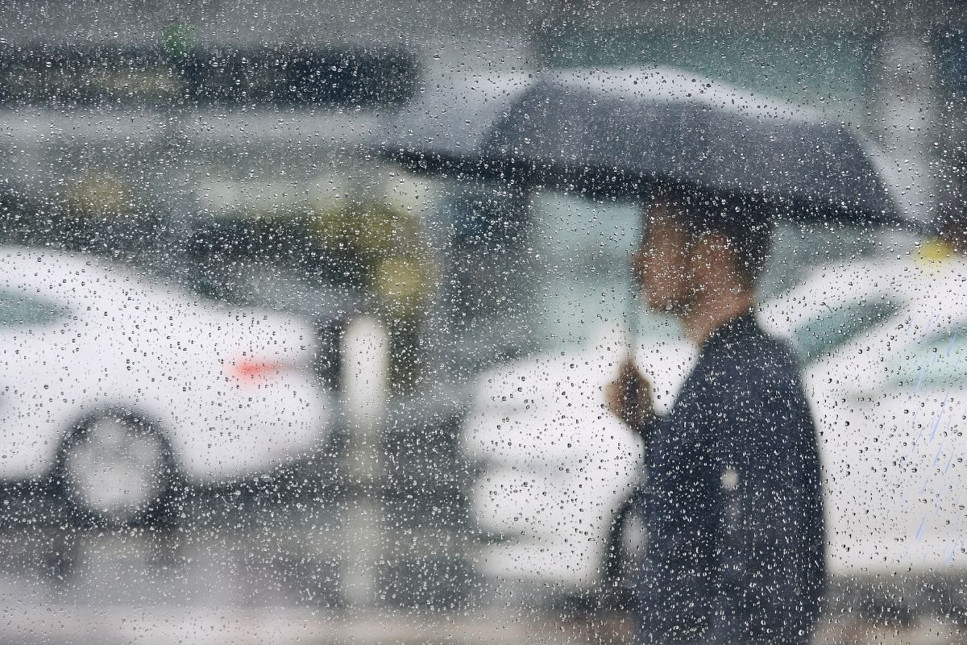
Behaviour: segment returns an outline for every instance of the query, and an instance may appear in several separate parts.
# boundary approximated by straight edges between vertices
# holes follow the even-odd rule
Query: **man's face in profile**
[[[649,308],[658,312],[681,313],[687,309],[693,298],[691,270],[687,235],[682,226],[682,216],[674,206],[662,201],[656,201],[643,208],[643,232],[639,247],[633,256],[632,267],[633,277]]]

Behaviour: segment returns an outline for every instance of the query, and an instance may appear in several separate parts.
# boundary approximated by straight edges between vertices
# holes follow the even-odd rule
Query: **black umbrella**
[[[842,122],[832,122],[803,109],[667,68],[632,69],[483,75],[437,83],[390,119],[377,141],[378,152],[416,171],[450,176],[493,177],[609,195],[643,194],[657,182],[670,182],[705,191],[758,198],[796,216],[831,216],[882,224],[902,222],[894,202],[876,170],[869,147],[855,129]]]

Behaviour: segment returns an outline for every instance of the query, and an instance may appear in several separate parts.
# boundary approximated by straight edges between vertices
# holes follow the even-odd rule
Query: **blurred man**
[[[642,436],[645,445],[646,481],[642,493],[642,509],[647,533],[638,586],[640,643],[807,644],[818,617],[825,579],[823,516],[816,432],[791,349],[762,331],[754,318],[756,282],[769,252],[771,229],[768,219],[736,201],[681,191],[665,191],[646,208],[643,240],[634,258],[633,271],[649,308],[670,313],[679,319],[688,338],[699,348],[700,356],[667,418],[654,412],[650,385],[629,360],[606,392],[609,408]]]

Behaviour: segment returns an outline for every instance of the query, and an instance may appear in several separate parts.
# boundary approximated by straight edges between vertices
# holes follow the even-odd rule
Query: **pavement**
[[[437,501],[400,501],[368,507],[377,518],[356,518],[360,507],[341,494],[276,501],[271,494],[221,493],[191,500],[176,526],[164,531],[136,528],[115,531],[74,527],[46,509],[42,499],[28,499],[24,507],[7,507],[8,519],[0,525],[0,644],[105,645],[142,643],[289,644],[451,643],[461,645],[618,645],[630,642],[632,620],[619,612],[579,615],[557,610],[532,593],[482,580],[473,572],[473,545],[459,512],[442,511]],[[918,580],[907,585],[871,580],[840,581],[833,587],[830,613],[816,637],[816,645],[931,645],[967,643],[966,612],[957,600],[967,581]],[[374,550],[370,581],[359,581],[359,546]],[[347,591],[360,584],[373,595],[371,602],[354,606]],[[360,536],[360,526],[376,527],[379,536]]]

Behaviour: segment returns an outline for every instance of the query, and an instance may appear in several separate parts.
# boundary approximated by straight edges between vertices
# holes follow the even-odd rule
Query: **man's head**
[[[701,300],[715,297],[724,292],[742,292],[752,294],[771,248],[771,221],[755,208],[746,208],[738,198],[727,198],[691,191],[667,189],[656,194],[643,211],[644,224],[641,246],[635,255],[633,271],[651,309],[685,315]]]

